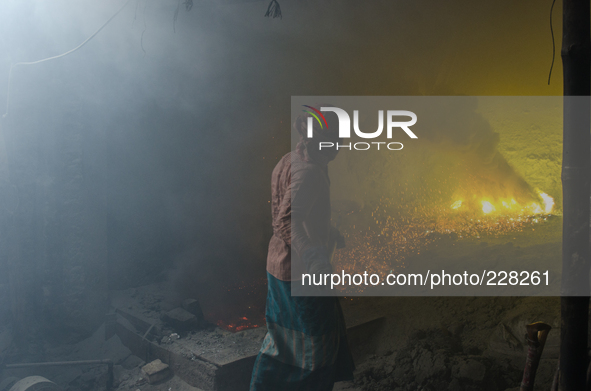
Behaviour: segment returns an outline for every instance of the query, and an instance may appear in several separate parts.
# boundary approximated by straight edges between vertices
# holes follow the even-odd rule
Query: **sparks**
[[[544,207],[544,213],[549,215],[552,211],[554,206],[554,199],[550,196],[547,194],[543,192],[539,192],[539,194],[543,201]]]
[[[481,201],[482,207],[482,211],[486,214],[488,214],[496,210],[496,209],[490,202],[486,201]]]
[[[452,209],[457,209],[461,207],[462,205],[462,200],[458,200],[454,202],[451,206]]]

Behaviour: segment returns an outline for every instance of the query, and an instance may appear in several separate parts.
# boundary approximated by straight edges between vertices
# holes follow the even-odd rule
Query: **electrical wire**
[[[554,35],[552,18],[553,10],[556,0],[553,0],[550,12],[550,27],[552,39],[552,61],[549,73],[548,81],[548,85],[550,85],[550,83],[552,72],[553,67],[555,59],[555,42]]]
[[[60,58],[70,54],[76,51],[82,47],[98,34],[101,30],[105,27],[124,9],[131,0],[127,0],[123,6],[116,12],[97,30],[90,36],[79,45],[76,47],[62,54],[47,58],[35,61],[29,62],[19,62],[11,65],[9,72],[7,91],[6,98],[6,111],[2,118],[5,118],[8,116],[10,99],[10,88],[12,77],[12,73],[14,68],[18,66],[39,64],[48,61]]]
[[[140,41],[140,45],[145,57],[146,53],[145,48],[144,50],[143,42],[144,34],[147,28],[146,19],[146,11],[148,0],[146,0],[144,4],[143,15],[143,29],[141,35]]]

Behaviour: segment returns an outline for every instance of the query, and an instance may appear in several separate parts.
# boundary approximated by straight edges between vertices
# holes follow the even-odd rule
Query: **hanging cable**
[[[145,48],[144,50],[143,42],[144,34],[147,28],[146,19],[146,10],[148,1],[146,0],[144,4],[143,15],[143,29],[141,35],[140,41],[140,45],[145,57],[146,53]]]
[[[27,65],[33,65],[56,59],[63,57],[72,53],[76,51],[82,47],[98,34],[101,30],[105,27],[124,9],[131,0],[127,0],[125,4],[104,23],[99,29],[80,44],[76,47],[62,54],[47,58],[31,62],[19,62],[11,65],[9,72],[7,91],[6,98],[6,111],[2,118],[8,117],[10,98],[10,88],[12,76],[13,69],[18,66]]]
[[[552,61],[549,73],[548,81],[548,85],[550,85],[551,76],[554,63],[555,59],[555,42],[553,28],[552,18],[553,10],[555,3],[556,0],[553,0],[550,12],[550,27],[552,39]]]

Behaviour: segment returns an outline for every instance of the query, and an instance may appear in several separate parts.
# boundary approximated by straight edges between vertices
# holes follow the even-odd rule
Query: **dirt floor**
[[[506,390],[519,389],[526,356],[525,325],[539,320],[552,325],[537,374],[535,390],[549,390],[557,365],[560,329],[560,301],[558,297],[493,297],[366,297],[346,298],[344,308],[350,319],[384,316],[387,321],[381,332],[375,353],[358,363],[355,381],[341,383],[334,389],[373,391],[393,390],[397,391],[424,390]],[[541,265],[555,267],[560,264],[561,232],[561,218],[553,217],[541,224],[536,224],[505,234],[483,234],[461,239],[456,237],[452,240],[448,237],[433,243],[419,255],[409,259],[410,262],[437,259],[443,267],[450,266],[455,260],[459,263],[468,264],[471,259],[477,259],[488,265],[489,270],[534,270]]]
[[[372,345],[357,356],[355,381],[337,383],[335,390],[362,391],[447,390],[451,391],[488,390],[502,391],[518,389],[526,356],[525,325],[535,321],[544,321],[553,327],[545,347],[536,383],[536,390],[549,390],[557,363],[560,328],[559,297],[348,297],[341,300],[348,324],[357,324],[380,317],[385,317],[383,324],[371,337]],[[105,341],[104,325],[89,339],[71,345],[47,343],[44,347],[44,359],[48,361],[111,358],[115,363],[115,389],[137,391],[197,391],[175,375],[151,386],[140,371],[146,361],[131,354],[116,334]],[[453,246],[453,253],[467,257],[476,256],[494,258],[497,262],[509,265],[516,258],[534,260],[538,257],[554,257],[560,251],[560,219],[536,227],[538,235],[532,235],[532,231],[514,232],[503,237],[493,236],[441,242],[425,253],[446,258],[449,246]],[[3,378],[10,376],[42,375],[71,390],[103,390],[106,383],[106,367],[72,368],[54,368],[34,371],[4,371]],[[148,319],[157,320],[159,313],[174,308],[177,297],[168,297],[149,287],[139,287],[118,300],[133,298],[133,302],[125,303],[126,309],[139,311]],[[207,339],[201,332],[182,333],[174,343],[180,350],[205,346],[205,340],[232,341],[242,335],[211,326]],[[165,328],[158,331],[158,343],[172,343],[165,338],[173,331]],[[9,330],[5,327],[0,334],[0,342],[10,340]],[[4,343],[0,348],[9,353],[8,343]],[[261,327],[257,339],[265,333]]]
[[[356,381],[339,383],[334,389],[351,391],[370,390],[508,390],[519,386],[525,358],[524,325],[532,321],[543,320],[555,327],[550,333],[538,374],[536,390],[548,390],[557,362],[559,327],[559,300],[555,298],[498,298],[494,297],[466,298],[401,298],[378,297],[374,298],[355,298],[344,303],[347,313],[354,312],[357,317],[385,316],[387,321],[377,337],[379,342],[376,351],[357,362]],[[140,369],[146,362],[130,353],[116,335],[104,342],[104,329],[100,328],[91,339],[73,345],[46,349],[47,361],[110,358],[115,361],[115,385],[117,390],[168,391],[184,391],[197,390],[175,376],[156,385],[149,385]],[[67,390],[103,390],[106,382],[106,368],[54,368],[34,372],[61,384],[67,384]],[[20,376],[34,374],[24,370],[5,374]],[[199,343],[193,338],[187,338],[187,344]],[[185,342],[181,339],[176,342],[180,347]]]
[[[542,320],[556,327],[550,333],[538,374],[536,390],[548,390],[557,364],[559,325],[559,301],[555,298],[356,298],[345,303],[346,311],[360,317],[385,316],[387,321],[377,337],[379,342],[375,351],[358,362],[355,381],[337,383],[335,390],[361,391],[404,390],[509,390],[519,386],[525,358],[524,325],[532,321]],[[140,369],[146,363],[123,346],[116,335],[104,342],[104,329],[100,329],[93,337],[78,344],[50,351],[53,360],[112,358],[115,362],[115,390],[168,391],[198,391],[176,376],[156,384],[149,384]],[[67,390],[103,390],[106,382],[106,368],[61,368],[34,372],[61,384],[68,384]],[[185,337],[188,344],[199,343],[194,337]],[[174,343],[184,346],[181,339]],[[16,374],[25,375],[24,371]]]
[[[538,373],[536,389],[549,390],[557,363],[559,328],[559,302],[558,298],[460,297],[456,298],[370,298],[352,299],[349,309],[357,306],[359,311],[375,311],[386,316],[387,324],[380,336],[380,345],[374,354],[358,365],[355,382],[338,384],[337,390],[502,390],[519,387],[526,357],[524,336],[526,323],[541,320],[550,324],[554,327],[549,336]]]

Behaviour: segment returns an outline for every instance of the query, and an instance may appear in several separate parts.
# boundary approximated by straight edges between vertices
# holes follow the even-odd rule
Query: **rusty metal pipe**
[[[526,336],[528,344],[528,352],[523,375],[520,391],[532,391],[534,386],[536,373],[538,368],[540,359],[545,345],[548,333],[551,329],[551,325],[541,322],[537,322],[526,325],[527,332]]]

